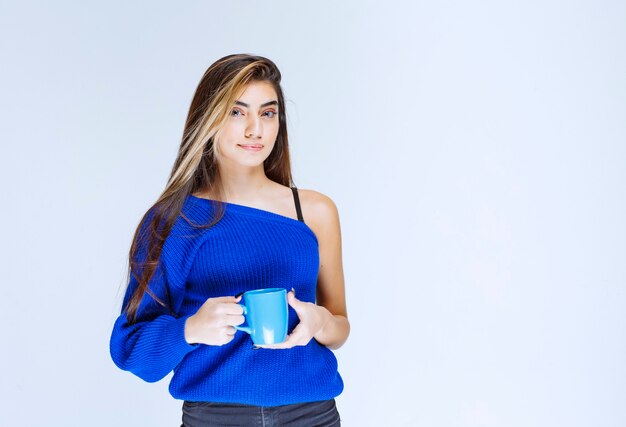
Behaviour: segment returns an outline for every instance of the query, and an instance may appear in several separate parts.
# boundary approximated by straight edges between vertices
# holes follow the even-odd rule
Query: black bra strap
[[[301,209],[297,188],[295,186],[291,188],[293,193],[297,214],[298,216],[298,220],[304,222]]]

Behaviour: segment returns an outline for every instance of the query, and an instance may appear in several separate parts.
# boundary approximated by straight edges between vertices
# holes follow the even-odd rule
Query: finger
[[[286,342],[275,344],[269,344],[257,345],[257,347],[266,349],[270,349],[274,350],[275,349],[283,349],[290,348],[290,345],[285,341]]]
[[[243,314],[243,308],[241,305],[234,303],[221,303],[220,308],[221,312],[230,315],[239,315]]]
[[[226,325],[234,326],[244,324],[245,320],[244,316],[240,315],[228,315],[226,318]]]
[[[292,335],[288,335],[284,341],[280,343],[270,344],[264,344],[256,345],[261,348],[274,349],[283,349],[290,348],[294,346]]]
[[[258,348],[267,349],[276,349],[276,344],[257,344],[259,345],[255,345],[255,349],[260,349]]]
[[[305,345],[309,342],[312,337],[309,337],[305,328],[301,327],[300,323],[292,332],[287,338],[285,342],[292,346],[299,345]]]
[[[269,344],[263,345],[260,347],[271,349],[286,349],[294,347],[297,344],[294,339],[293,334],[287,336],[285,340],[281,343],[273,344]]]
[[[279,344],[278,343],[279,348],[284,349],[288,349],[293,347],[296,345],[291,335],[289,335],[285,340],[285,341]]]
[[[234,303],[236,299],[232,296],[221,296],[223,297],[218,297],[210,298],[206,301],[211,301],[214,303],[220,304],[223,303]]]
[[[230,336],[234,336],[238,330],[231,326],[228,326],[226,330],[226,334]]]

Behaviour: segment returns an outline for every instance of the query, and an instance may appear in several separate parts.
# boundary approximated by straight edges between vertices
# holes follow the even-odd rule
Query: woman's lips
[[[238,146],[246,150],[251,151],[260,151],[263,147],[263,145],[257,144],[245,144],[247,145],[238,144]]]

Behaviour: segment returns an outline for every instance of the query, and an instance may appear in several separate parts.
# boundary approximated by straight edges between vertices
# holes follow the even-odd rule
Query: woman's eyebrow
[[[278,105],[278,102],[275,100],[273,100],[260,105],[260,108],[262,108],[269,105]],[[235,104],[238,105],[243,106],[247,108],[251,107],[250,106],[249,104],[239,101],[235,101]]]

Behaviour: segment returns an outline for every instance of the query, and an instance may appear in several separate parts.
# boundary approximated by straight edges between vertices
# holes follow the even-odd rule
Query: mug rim
[[[260,295],[273,294],[278,293],[282,291],[286,292],[286,288],[262,288],[264,289],[260,289],[252,290],[244,292],[244,295]]]

